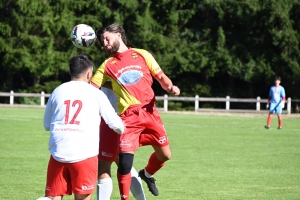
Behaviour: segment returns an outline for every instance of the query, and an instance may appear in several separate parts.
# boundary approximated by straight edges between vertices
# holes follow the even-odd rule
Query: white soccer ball
[[[52,200],[50,198],[46,197],[42,197],[40,198],[36,199],[38,200]]]
[[[87,48],[93,45],[94,42],[96,37],[95,32],[91,26],[84,24],[77,24],[72,30],[70,35],[72,43],[78,48],[85,49],[83,48]]]

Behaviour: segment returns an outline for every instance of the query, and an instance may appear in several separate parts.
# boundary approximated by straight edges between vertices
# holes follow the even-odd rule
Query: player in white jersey
[[[73,57],[70,61],[70,69],[71,81],[58,86],[52,93],[49,98],[44,115],[44,126],[47,131],[50,131],[49,148],[51,154],[48,166],[46,186],[45,192],[47,197],[53,200],[61,200],[64,195],[70,195],[74,193],[75,200],[90,200],[93,192],[96,187],[98,162],[99,144],[99,128],[101,117],[103,118],[108,126],[119,134],[123,133],[125,128],[123,122],[115,112],[109,101],[103,92],[88,84],[92,76],[93,70],[93,62],[90,56],[86,54],[80,54]]]
[[[98,159],[98,177],[97,196],[97,200],[109,200],[112,194],[113,186],[111,176],[111,165],[114,161],[118,166],[118,152],[119,154],[118,148],[120,135],[115,133],[102,121],[100,127],[100,143]],[[146,200],[142,185],[142,181],[134,167],[132,167],[131,172],[132,181],[131,182],[130,189],[133,195],[136,200]],[[101,90],[105,93],[116,112],[118,111],[117,102],[118,101],[117,97],[112,90],[101,86]]]
[[[275,80],[275,85],[273,86],[271,86],[269,93],[269,97],[267,105],[267,108],[269,108],[269,113],[267,121],[267,125],[264,127],[267,129],[269,129],[271,124],[273,114],[276,113],[278,117],[278,129],[282,129],[282,115],[281,117],[282,110],[284,107],[286,98],[285,89],[280,85],[281,81],[281,78],[278,76],[276,76],[274,82]]]

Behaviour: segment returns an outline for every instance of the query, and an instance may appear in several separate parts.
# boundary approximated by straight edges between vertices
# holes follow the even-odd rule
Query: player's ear
[[[92,68],[88,70],[86,76],[86,77],[89,83],[93,75],[93,68]]]
[[[121,37],[121,34],[119,33],[117,33],[118,38],[120,41]]]

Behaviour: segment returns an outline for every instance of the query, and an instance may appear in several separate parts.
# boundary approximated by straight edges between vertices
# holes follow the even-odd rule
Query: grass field
[[[277,130],[277,119],[273,118],[273,126],[268,130],[263,129],[267,115],[254,117],[236,116],[223,116],[176,114],[161,114],[168,133],[173,155],[172,159],[155,175],[160,193],[158,197],[152,196],[144,184],[147,200],[184,200],[188,199],[205,200],[300,200],[300,118],[283,118],[283,130]],[[13,200],[21,199],[28,200],[33,200],[43,196],[47,164],[49,156],[47,145],[49,133],[44,131],[42,123],[44,109],[4,108],[0,108],[0,200]],[[135,168],[139,170],[145,166],[152,151],[150,147],[141,147],[136,154],[134,164]],[[114,185],[114,191],[111,199],[118,200],[119,198],[115,172],[113,177]],[[70,200],[74,197],[67,197],[63,199]],[[113,172],[117,171],[114,165]]]

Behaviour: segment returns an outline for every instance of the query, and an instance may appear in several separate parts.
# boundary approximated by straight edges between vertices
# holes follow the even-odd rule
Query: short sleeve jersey
[[[283,87],[279,85],[278,87],[274,86],[271,86],[269,93],[269,97],[271,98],[270,101],[270,103],[279,103],[281,102],[284,97],[285,99],[285,91]]]
[[[111,80],[114,93],[118,96],[118,108],[119,114],[123,113],[128,107],[132,105],[143,104],[147,104],[154,100],[155,96],[153,91],[152,86],[153,81],[152,76],[156,77],[163,73],[160,67],[156,61],[153,57],[148,51],[141,49],[130,48],[124,52],[116,54],[114,57],[110,57],[102,63],[96,72],[91,81],[94,86],[100,87],[109,79]]]
[[[109,101],[103,92],[87,83],[82,81],[70,81],[59,86],[53,91],[48,100],[44,115],[44,125],[45,129],[50,131],[49,144],[49,149],[54,159],[60,162],[69,163],[73,163],[98,155],[99,141],[99,136],[100,114],[111,129],[124,131],[123,123],[119,116],[115,112]]]

